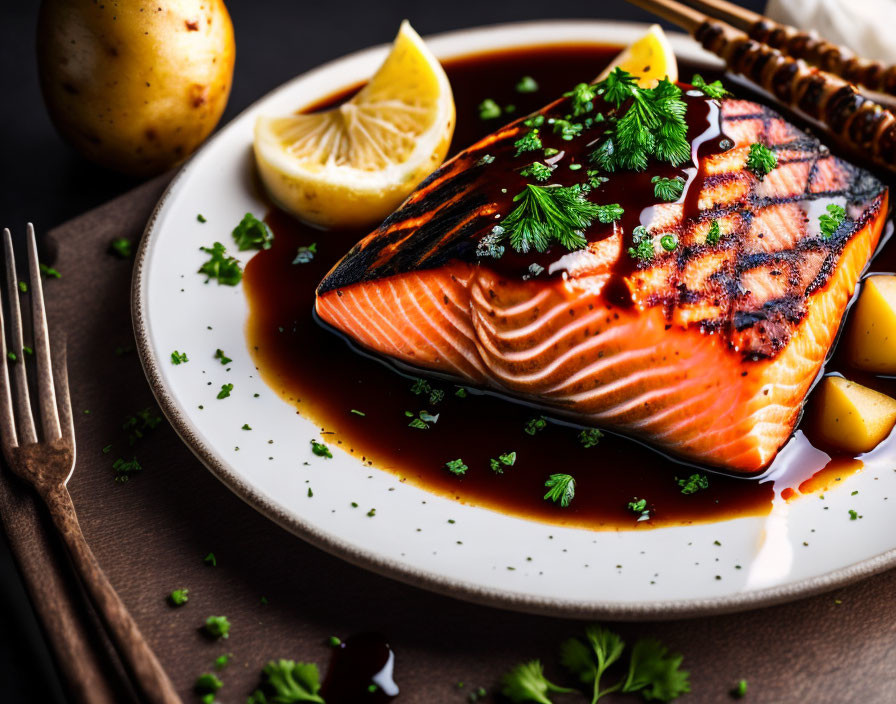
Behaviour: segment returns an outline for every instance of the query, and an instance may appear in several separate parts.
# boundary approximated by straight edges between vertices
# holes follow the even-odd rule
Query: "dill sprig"
[[[668,202],[672,202],[678,200],[682,195],[685,183],[685,180],[679,176],[671,178],[655,176],[650,181],[654,184],[654,194],[657,199]]]
[[[591,225],[595,218],[603,219],[612,215],[605,207],[588,201],[580,186],[540,186],[528,184],[513,200],[520,203],[503,221],[503,229],[509,233],[511,245],[519,252],[525,253],[533,249],[543,253],[554,240],[569,250],[581,249],[587,243],[582,231]]]
[[[632,230],[633,247],[628,248],[628,254],[633,258],[642,261],[648,261],[654,258],[655,254],[655,249],[651,233],[643,226],[637,226]]]

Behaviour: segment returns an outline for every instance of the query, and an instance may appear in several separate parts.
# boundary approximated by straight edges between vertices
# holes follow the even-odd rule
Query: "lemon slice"
[[[603,80],[614,68],[619,67],[637,77],[639,87],[652,88],[665,76],[673,83],[678,80],[678,70],[677,61],[671,46],[663,30],[657,23],[648,28],[647,33],[623,50],[599,76],[597,80]]]
[[[316,113],[258,118],[255,129],[254,149],[261,178],[275,202],[302,219],[326,227],[368,226],[381,220],[394,210],[427,175],[441,164],[449,147],[455,125],[455,106],[449,81],[441,66],[406,20],[401,26],[388,57],[368,83],[352,99],[332,109]]]

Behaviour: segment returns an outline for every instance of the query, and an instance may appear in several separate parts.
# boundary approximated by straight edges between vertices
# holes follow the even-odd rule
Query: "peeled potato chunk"
[[[816,393],[817,423],[817,435],[825,445],[854,454],[869,452],[888,436],[896,423],[896,400],[888,396],[838,376],[828,376],[822,380]]]
[[[853,313],[847,351],[850,361],[858,368],[880,374],[896,374],[896,276],[880,275],[867,278]]]

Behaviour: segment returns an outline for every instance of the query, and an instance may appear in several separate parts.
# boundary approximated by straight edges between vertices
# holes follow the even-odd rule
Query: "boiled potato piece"
[[[160,172],[188,157],[215,127],[225,107],[231,86],[235,51],[232,23],[222,0],[171,0],[115,2],[88,0],[44,0],[40,10],[37,44],[41,84],[48,111],[59,132],[77,151],[98,164],[122,172],[143,176]]]
[[[853,312],[847,350],[850,361],[860,369],[883,374],[896,374],[896,276],[879,275],[867,278]]]
[[[896,423],[896,400],[888,396],[838,376],[828,376],[821,381],[816,398],[818,437],[828,446],[856,454],[870,451],[888,436]]]

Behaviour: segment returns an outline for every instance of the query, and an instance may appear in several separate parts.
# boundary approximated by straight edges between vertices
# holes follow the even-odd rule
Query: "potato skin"
[[[158,0],[152,3],[139,0],[44,0],[40,8],[37,49],[42,91],[51,118],[62,136],[86,158],[116,171],[143,176],[161,172],[189,156],[215,127],[226,105],[232,81],[235,47],[232,23],[222,0]]]

